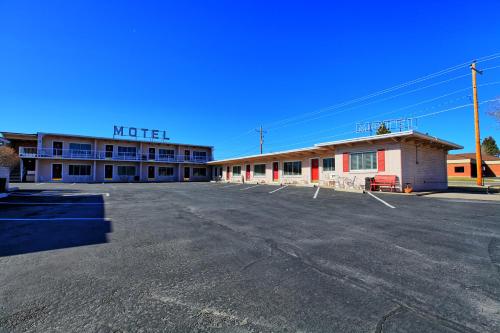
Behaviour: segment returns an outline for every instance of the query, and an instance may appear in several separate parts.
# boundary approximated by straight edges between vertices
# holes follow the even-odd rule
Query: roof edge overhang
[[[316,152],[320,153],[322,149],[332,151],[338,146],[349,145],[366,142],[371,143],[382,140],[392,140],[398,142],[403,142],[412,138],[423,142],[427,142],[431,144],[436,144],[447,150],[463,149],[463,146],[422,133],[412,130],[407,131],[362,137],[335,141],[330,142],[318,143],[311,147],[297,149],[263,154],[244,156],[225,159],[212,161],[207,164],[213,165],[232,162],[243,162],[258,159],[267,159],[283,157],[297,155],[304,152]]]

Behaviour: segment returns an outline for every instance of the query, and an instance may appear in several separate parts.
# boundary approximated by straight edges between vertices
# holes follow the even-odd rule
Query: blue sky
[[[258,152],[258,134],[253,130],[262,124],[267,130],[264,148],[266,152],[300,147],[355,136],[355,122],[427,114],[470,103],[470,70],[466,67],[426,81],[355,104],[334,108],[328,108],[468,61],[500,52],[500,3],[496,1],[477,1],[474,5],[452,1],[431,1],[358,2],[240,1],[19,1],[0,1],[0,130],[23,132],[56,132],[89,135],[112,136],[113,124],[167,130],[172,141],[215,145],[217,158]],[[474,136],[472,107],[465,107],[419,119],[418,130],[461,144],[468,151],[473,151]],[[478,78],[480,102],[497,98],[500,94],[500,68],[491,68]],[[482,136],[493,135],[500,142],[500,128],[485,113],[492,108],[492,102],[480,106]],[[477,64],[480,69],[500,66],[499,58]]]

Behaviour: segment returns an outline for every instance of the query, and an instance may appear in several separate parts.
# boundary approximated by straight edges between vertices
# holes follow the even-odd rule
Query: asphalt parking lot
[[[382,332],[500,332],[500,203],[434,199],[423,197],[375,193],[376,198],[366,194],[340,192],[322,188],[215,184],[211,183],[170,183],[166,184],[25,184],[13,195],[0,200],[0,332]]]

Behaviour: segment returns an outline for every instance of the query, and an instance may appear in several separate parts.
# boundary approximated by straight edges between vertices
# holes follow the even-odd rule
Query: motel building
[[[213,168],[213,176],[228,182],[246,182],[276,184],[318,185],[349,189],[358,189],[365,188],[366,178],[394,179],[394,191],[401,191],[405,186],[410,186],[416,191],[447,189],[447,155],[449,150],[462,149],[459,145],[412,130],[394,133],[370,136],[316,144],[313,147],[219,160],[208,162]]]
[[[143,182],[184,181],[208,181],[212,177],[207,163],[213,159],[213,147],[207,146],[154,141],[155,137],[149,140],[129,139],[115,139],[100,137],[47,133],[26,134],[20,133],[2,132],[3,138],[9,141],[8,145],[14,148],[20,157],[20,165],[11,171],[10,182],[128,182],[139,181]]]

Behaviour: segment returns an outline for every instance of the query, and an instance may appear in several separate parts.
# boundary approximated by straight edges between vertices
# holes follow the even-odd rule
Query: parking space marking
[[[274,190],[269,192],[269,194],[271,194],[278,191],[283,189],[289,186],[290,185],[286,185],[282,186]]]
[[[68,218],[0,218],[0,221],[42,221],[63,220],[101,220],[111,222],[111,220],[107,218],[103,218],[87,217],[89,218],[81,217],[70,217]]]
[[[38,186],[43,185],[46,183],[37,183],[34,185]]]
[[[246,190],[257,187],[258,186],[260,185],[259,184],[245,188],[239,189],[242,190]]]
[[[318,195],[320,188],[318,185],[316,192],[315,190],[315,195],[314,193],[313,199],[316,199]]]
[[[371,196],[385,205],[393,209],[397,208],[393,206],[388,203],[380,198],[379,198],[371,193],[372,192],[367,191],[365,192]]]

